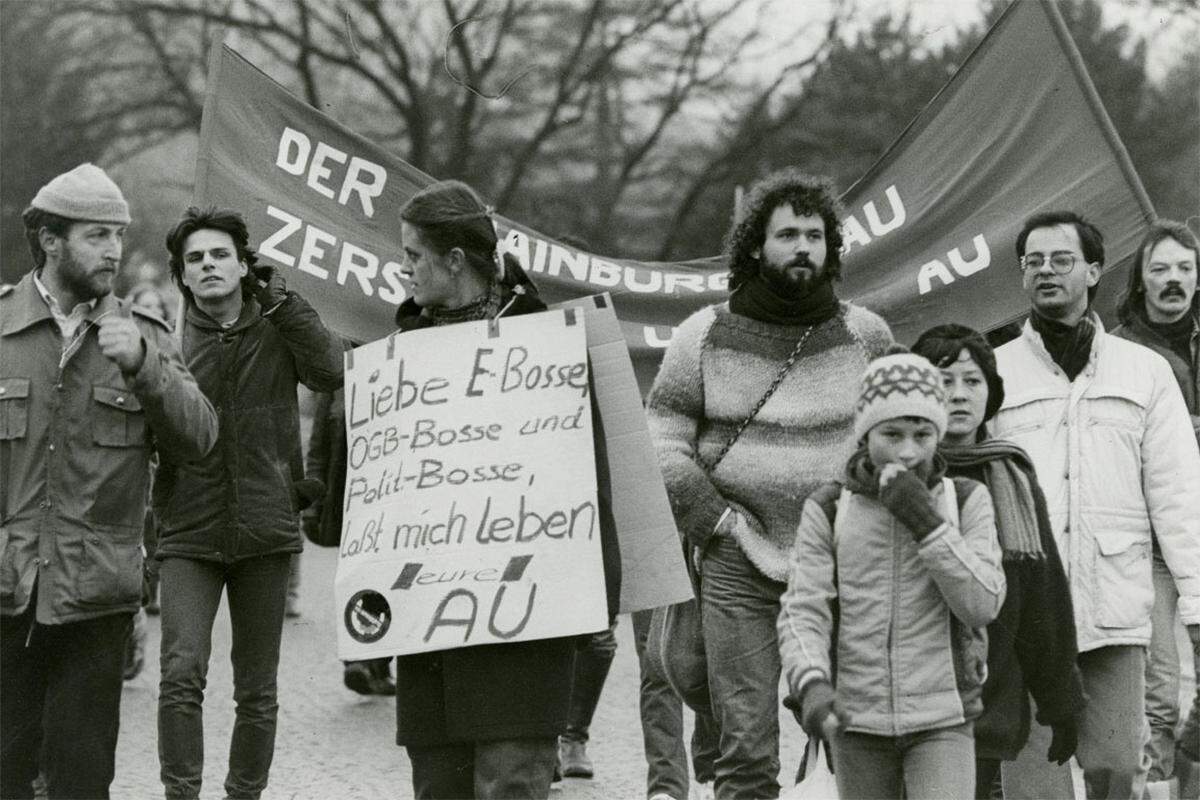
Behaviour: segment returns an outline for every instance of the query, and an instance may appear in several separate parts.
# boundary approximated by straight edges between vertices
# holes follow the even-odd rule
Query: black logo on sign
[[[376,642],[383,638],[390,626],[391,616],[390,608],[384,596],[374,590],[362,590],[352,596],[346,606],[344,616],[344,623],[350,635],[358,642],[368,644]]]

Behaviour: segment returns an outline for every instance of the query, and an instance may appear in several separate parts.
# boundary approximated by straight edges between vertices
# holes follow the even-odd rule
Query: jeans
[[[683,739],[684,725],[682,701],[674,692],[665,676],[654,666],[657,662],[644,656],[653,610],[649,609],[632,613],[636,650],[640,667],[639,705],[645,757],[647,762],[647,796],[662,794],[681,800],[689,795],[687,755]],[[718,734],[715,721],[710,715],[697,714],[691,739],[693,771],[697,782],[706,783],[714,779],[714,762],[718,752]]]
[[[285,553],[241,560],[232,564],[168,557],[161,566],[161,608],[162,616],[161,671],[158,724],[161,777],[168,798],[197,798],[200,792],[204,757],[202,706],[211,651],[211,633],[223,589],[227,592],[232,631],[232,660],[236,712],[224,790],[233,798],[257,798],[266,786],[273,757],[278,706],[276,680],[291,554]]]
[[[1088,798],[1123,798],[1141,800],[1148,769],[1145,747],[1150,735],[1145,713],[1145,673],[1146,649],[1139,646],[1108,646],[1082,653],[1077,657],[1087,702],[1084,708],[1076,757],[1082,769]]]
[[[923,800],[960,800],[974,796],[975,787],[973,722],[955,726],[894,737],[845,732],[838,735],[832,749],[835,775],[839,796],[844,800],[905,797]]]
[[[0,617],[0,796],[7,798],[34,798],[33,783],[42,769],[50,798],[109,798],[118,733],[125,645],[132,628],[132,614],[122,613],[61,625],[34,624],[36,595],[23,615]]]
[[[470,798],[481,800],[498,800],[512,798],[544,799],[548,797],[557,755],[557,740],[553,737],[543,737],[461,743],[424,747],[410,746],[406,748],[412,767],[414,795],[417,800],[434,800]]]
[[[1151,620],[1152,632],[1145,674],[1146,689],[1145,708],[1151,735],[1146,751],[1151,760],[1148,781],[1162,781],[1171,778],[1174,772],[1175,731],[1180,719],[1179,697],[1181,664],[1175,636],[1177,620],[1178,590],[1174,579],[1160,553],[1155,551],[1153,559],[1153,577],[1155,597]]]
[[[718,536],[709,548],[702,564],[701,609],[713,710],[719,730],[719,754],[715,763],[715,793],[717,798],[774,798],[779,796],[779,705],[778,690],[781,668],[776,629],[780,597],[787,584],[767,578],[749,561],[733,537]]]
[[[561,739],[565,741],[586,743],[589,739],[590,726],[617,648],[614,623],[610,628],[588,635],[585,645],[576,652],[573,685],[569,708],[567,727]]]

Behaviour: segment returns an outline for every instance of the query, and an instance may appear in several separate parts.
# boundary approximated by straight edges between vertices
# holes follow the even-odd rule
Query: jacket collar
[[[202,310],[193,302],[188,302],[186,313],[187,322],[201,329],[229,333],[240,332],[250,327],[258,321],[261,317],[259,304],[253,296],[244,300],[239,316],[232,325],[226,327]]]
[[[14,288],[10,299],[11,309],[6,308],[3,320],[0,320],[0,335],[8,335],[43,322],[53,322],[51,311],[34,284],[33,272],[29,271]],[[110,292],[98,300],[85,317],[86,321],[93,322],[105,314],[115,311],[120,305],[119,300]]]

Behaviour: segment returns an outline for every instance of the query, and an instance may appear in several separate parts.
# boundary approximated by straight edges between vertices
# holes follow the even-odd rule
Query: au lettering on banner
[[[600,536],[586,335],[583,313],[570,309],[413,331],[375,341],[348,353],[345,386],[348,462],[342,538],[335,590],[340,617],[338,651],[342,659],[358,659],[593,632],[607,626],[607,611]]]

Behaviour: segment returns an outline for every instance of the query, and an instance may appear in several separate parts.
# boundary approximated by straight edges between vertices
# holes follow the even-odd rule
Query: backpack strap
[[[959,496],[958,485],[951,477],[943,477],[942,481],[944,500],[946,508],[946,520],[953,528],[960,529],[960,512],[961,506],[965,501],[965,496]]]

